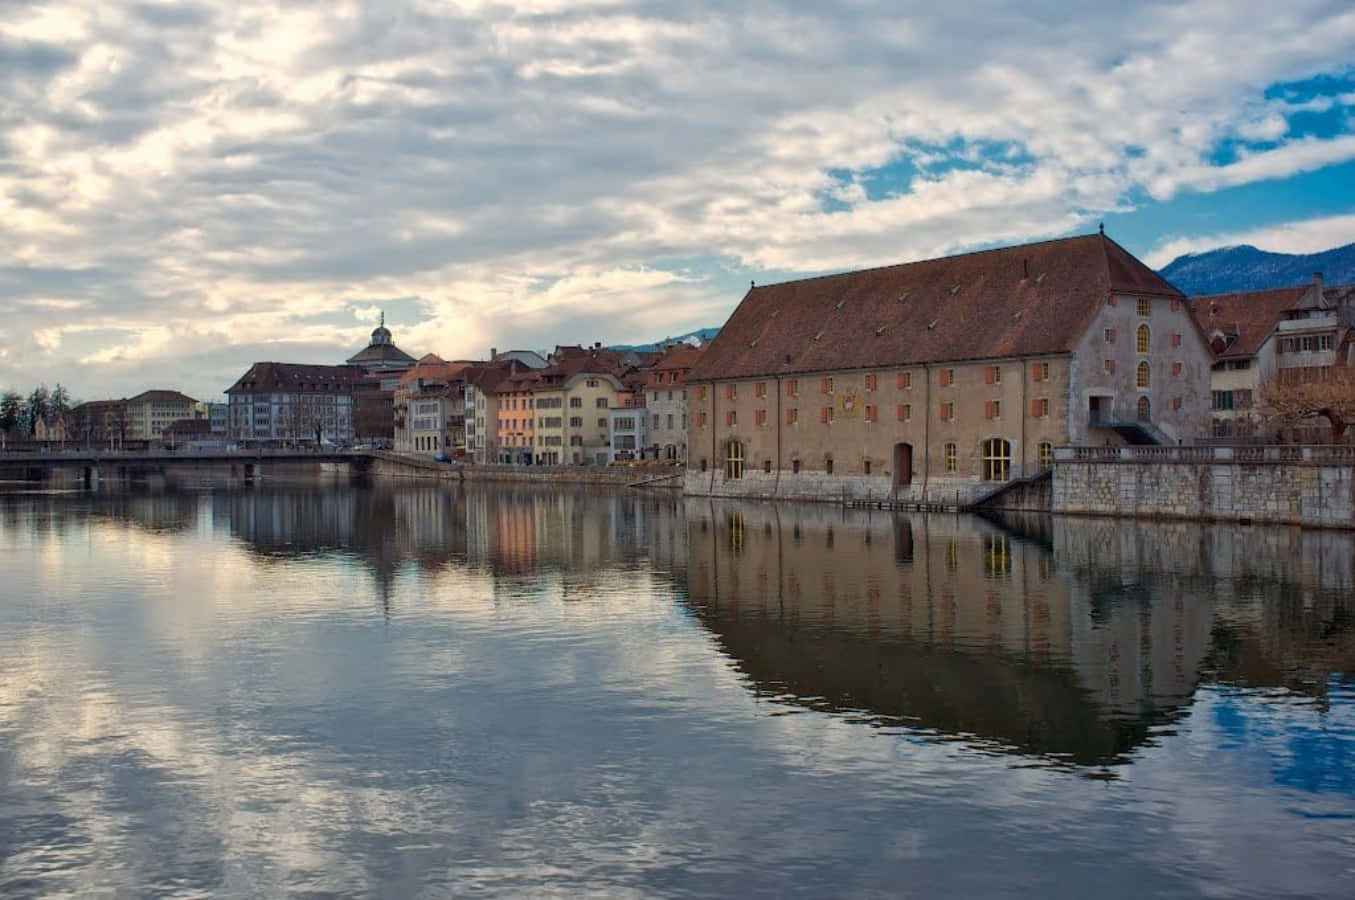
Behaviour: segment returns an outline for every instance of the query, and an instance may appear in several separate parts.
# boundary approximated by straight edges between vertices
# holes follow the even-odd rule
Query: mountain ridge
[[[1325,282],[1333,284],[1355,282],[1355,242],[1311,254],[1288,254],[1262,250],[1250,244],[1236,245],[1177,257],[1157,273],[1187,296],[1252,291],[1295,286],[1311,282],[1315,273],[1322,273]]]

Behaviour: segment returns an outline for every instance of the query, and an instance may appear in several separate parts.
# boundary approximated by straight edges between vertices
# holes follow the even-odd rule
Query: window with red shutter
[[[869,405],[866,408],[866,421],[871,422],[876,422],[878,418],[877,406]]]
[[[871,373],[866,375],[866,390],[871,391],[875,391],[877,388],[877,374]]]
[[[1173,333],[1171,339],[1171,346],[1176,347],[1180,347],[1182,344],[1183,336],[1179,333]]]
[[[785,418],[786,424],[795,424],[798,419],[798,410],[795,408],[787,408],[785,411]]]

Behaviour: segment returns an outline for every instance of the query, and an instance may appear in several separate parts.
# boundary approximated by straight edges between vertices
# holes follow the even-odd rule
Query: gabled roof
[[[1266,340],[1273,334],[1280,319],[1301,300],[1309,288],[1305,286],[1192,297],[1189,302],[1189,309],[1208,341],[1212,339],[1214,331],[1221,331],[1227,344],[1224,350],[1216,354],[1220,358],[1249,358],[1255,355]]]
[[[1109,293],[1184,299],[1179,292],[1108,237],[1095,234],[752,288],[687,377],[694,380],[837,370],[1070,352]]]
[[[704,350],[690,346],[686,346],[669,351],[652,367],[652,371],[688,370],[696,364],[704,354]]]

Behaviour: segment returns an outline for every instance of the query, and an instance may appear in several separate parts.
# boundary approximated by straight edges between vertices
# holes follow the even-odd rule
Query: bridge
[[[336,480],[370,474],[377,470],[385,474],[414,474],[458,479],[460,467],[378,451],[310,451],[264,450],[236,452],[193,452],[164,450],[139,452],[69,449],[57,452],[0,454],[0,482],[20,482],[48,486],[93,487],[103,483],[144,482],[189,485],[220,484],[252,484],[262,480],[279,481],[327,479]]]

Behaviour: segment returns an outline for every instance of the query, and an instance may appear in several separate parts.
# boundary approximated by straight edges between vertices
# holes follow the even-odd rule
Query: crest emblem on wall
[[[854,417],[856,410],[856,395],[852,393],[846,393],[839,396],[839,405],[842,413],[845,417],[850,418]]]

